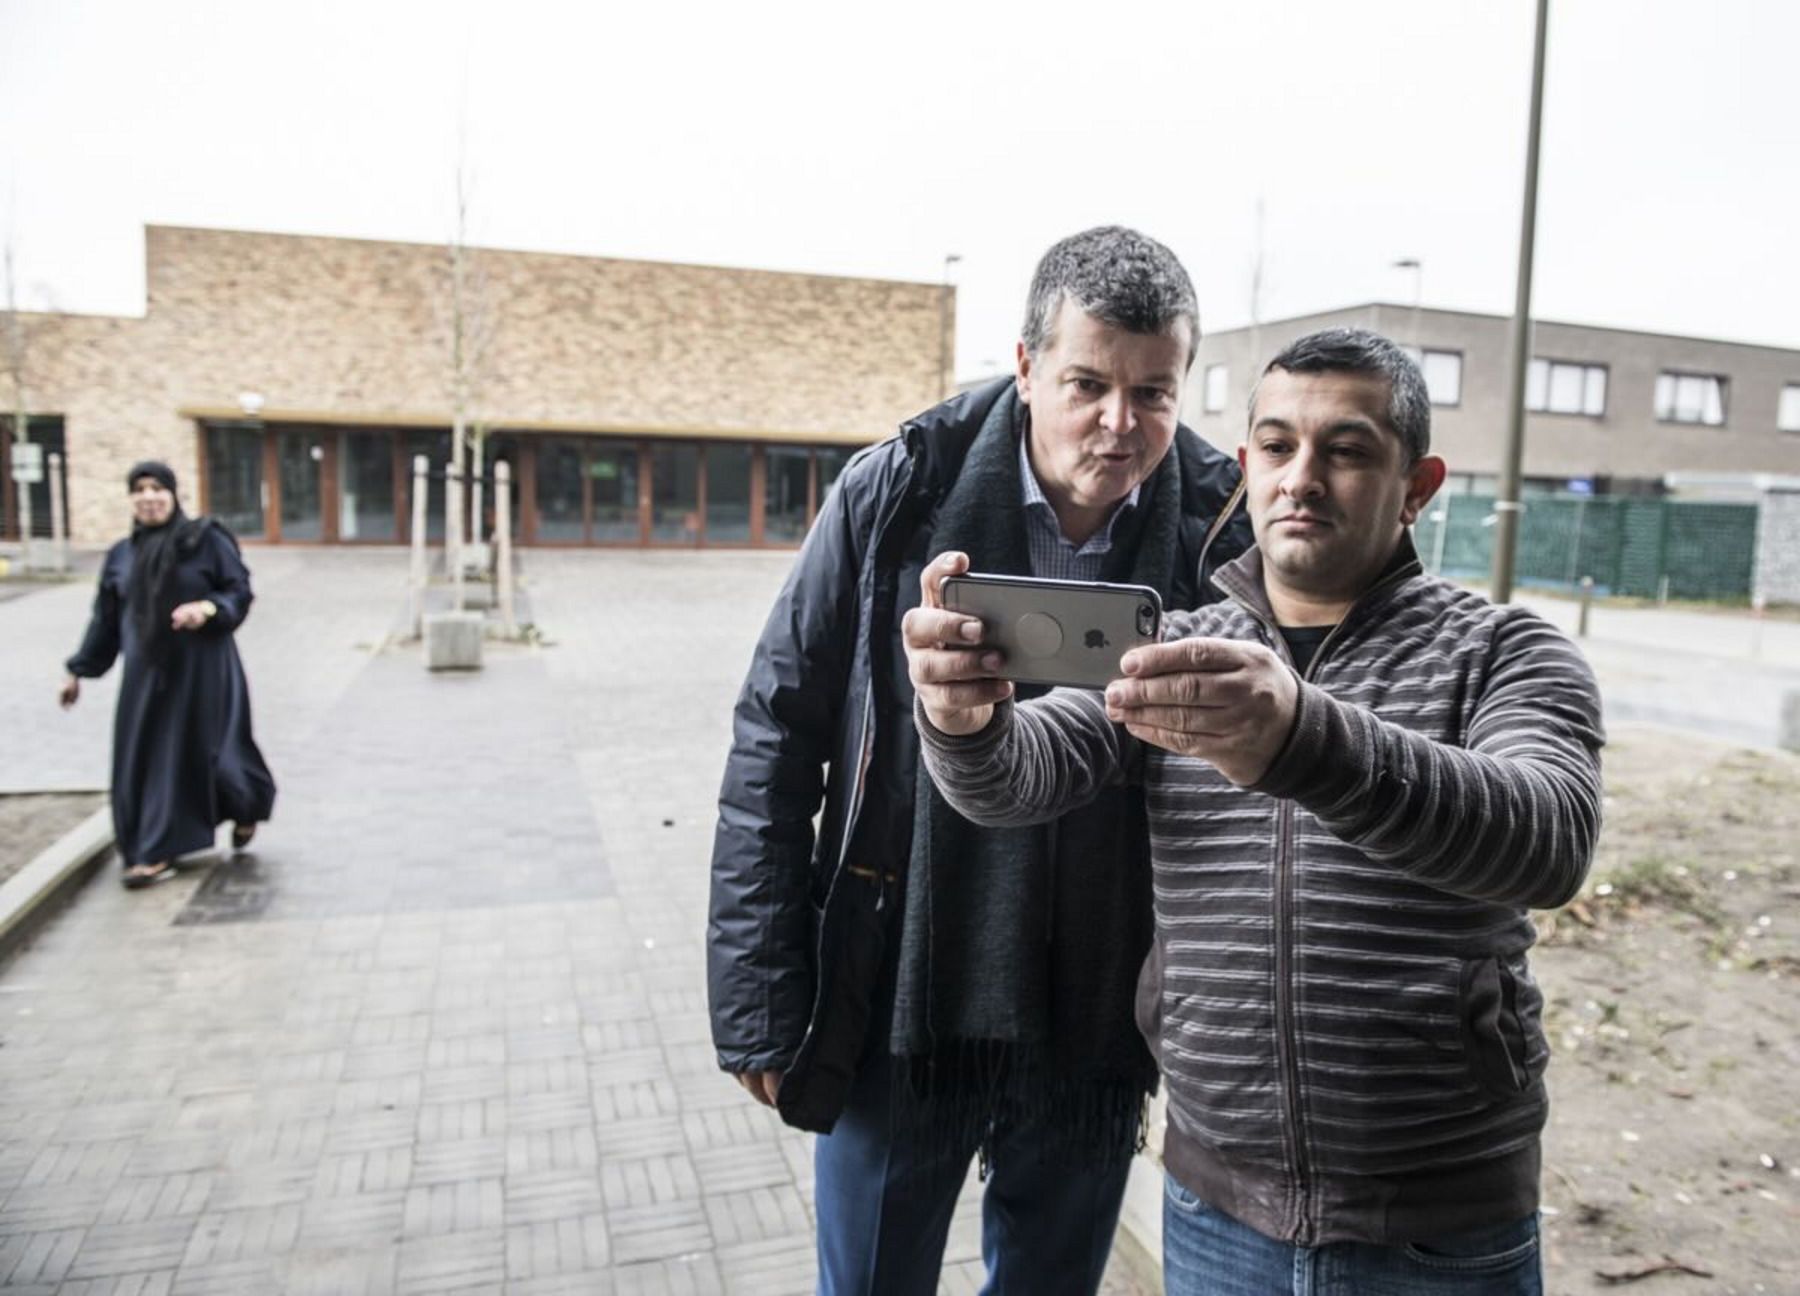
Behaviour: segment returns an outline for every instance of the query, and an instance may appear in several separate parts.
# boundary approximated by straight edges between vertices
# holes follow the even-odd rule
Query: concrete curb
[[[115,843],[110,807],[103,806],[42,852],[0,886],[0,960],[9,956],[22,944],[59,899],[81,886]]]

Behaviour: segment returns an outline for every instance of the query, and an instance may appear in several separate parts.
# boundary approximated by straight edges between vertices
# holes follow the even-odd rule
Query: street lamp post
[[[1392,262],[1392,268],[1401,269],[1409,269],[1413,272],[1409,343],[1420,352],[1420,363],[1423,364],[1423,340],[1420,334],[1420,312],[1422,297],[1422,261],[1417,258],[1400,258]]]
[[[1533,71],[1515,303],[1510,336],[1508,433],[1502,456],[1500,479],[1495,504],[1495,527],[1490,596],[1497,604],[1509,601],[1512,595],[1519,516],[1525,415],[1524,400],[1531,330],[1530,316],[1548,0],[1537,0]]]
[[[949,393],[951,369],[950,342],[951,327],[950,308],[950,274],[952,266],[961,261],[959,254],[945,254],[943,266],[943,272],[940,288],[939,355],[939,399],[945,399]]]

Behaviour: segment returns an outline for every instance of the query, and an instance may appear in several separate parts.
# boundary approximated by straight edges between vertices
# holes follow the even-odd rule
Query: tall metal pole
[[[1423,342],[1420,330],[1420,313],[1422,294],[1422,260],[1409,257],[1396,260],[1391,264],[1393,268],[1408,269],[1412,271],[1412,289],[1409,344],[1420,352],[1420,363],[1423,364]]]
[[[1515,306],[1510,337],[1508,433],[1502,459],[1499,489],[1494,506],[1496,514],[1490,597],[1496,602],[1508,602],[1512,596],[1518,527],[1525,416],[1524,399],[1531,335],[1530,317],[1541,118],[1547,26],[1548,0],[1538,0],[1537,5],[1530,115]]]

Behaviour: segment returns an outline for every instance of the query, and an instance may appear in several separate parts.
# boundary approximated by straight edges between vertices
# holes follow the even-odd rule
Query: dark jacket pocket
[[[777,1092],[777,1110],[788,1125],[819,1133],[829,1133],[845,1103],[861,1062],[888,937],[888,919],[895,906],[882,903],[879,887],[842,874],[822,912],[816,911],[817,1002],[808,1034]]]
[[[1474,1078],[1484,1093],[1497,1098],[1513,1098],[1530,1090],[1536,1083],[1544,1065],[1543,1050],[1535,1046],[1539,1034],[1536,1023],[1537,997],[1521,956],[1518,961],[1492,956],[1464,962],[1460,998],[1463,1045]]]

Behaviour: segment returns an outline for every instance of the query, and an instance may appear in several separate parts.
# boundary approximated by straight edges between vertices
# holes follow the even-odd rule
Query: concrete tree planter
[[[430,612],[423,617],[423,634],[425,664],[428,670],[479,670],[482,665],[482,646],[484,635],[484,617],[480,612]]]

